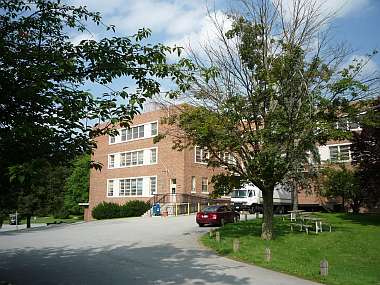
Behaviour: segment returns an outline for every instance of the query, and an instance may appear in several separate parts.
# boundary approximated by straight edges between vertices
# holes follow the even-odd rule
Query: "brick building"
[[[137,199],[147,201],[158,195],[168,194],[172,202],[180,202],[177,197],[183,194],[189,194],[200,197],[206,197],[214,190],[211,181],[212,176],[224,170],[208,168],[204,158],[208,157],[207,153],[199,148],[188,148],[181,151],[173,150],[172,137],[168,136],[155,144],[152,139],[160,133],[165,133],[168,126],[161,123],[161,119],[169,116],[170,109],[160,109],[143,113],[135,117],[129,129],[119,128],[119,135],[115,137],[107,136],[102,136],[97,139],[97,147],[92,159],[102,163],[103,167],[101,171],[91,169],[90,180],[89,207],[85,212],[85,220],[91,219],[91,211],[95,206],[103,201],[112,202],[123,204],[128,201]],[[350,144],[349,140],[340,142],[331,142],[325,146],[318,146],[323,165],[330,162],[339,162],[350,163],[351,159]],[[305,193],[301,192],[298,197],[300,206],[316,206],[326,203],[326,199],[321,198],[315,193]],[[346,128],[353,129],[348,124]]]
[[[102,136],[97,139],[97,147],[92,159],[102,163],[103,167],[101,171],[91,169],[90,178],[89,207],[86,211],[86,219],[90,219],[91,209],[102,201],[113,202],[123,204],[130,200],[142,200],[147,201],[157,194],[170,194],[171,202],[179,202],[178,197],[185,193],[200,197],[206,197],[214,190],[211,181],[211,177],[222,170],[208,168],[204,159],[209,154],[198,148],[189,148],[182,151],[173,150],[172,138],[168,136],[155,144],[153,140],[155,136],[166,131],[167,125],[161,123],[162,118],[169,116],[169,110],[162,109],[143,113],[135,117],[129,129],[119,128],[119,135],[115,137],[107,136]]]

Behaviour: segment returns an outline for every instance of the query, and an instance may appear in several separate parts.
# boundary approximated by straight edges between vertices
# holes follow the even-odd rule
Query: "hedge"
[[[110,202],[103,202],[94,207],[92,211],[92,216],[96,219],[109,219],[114,218],[131,217],[135,217],[140,216],[150,209],[150,204],[139,200],[133,200],[135,201],[130,201],[123,205],[118,204]]]

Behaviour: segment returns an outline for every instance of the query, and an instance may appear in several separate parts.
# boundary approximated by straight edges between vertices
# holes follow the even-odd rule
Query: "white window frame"
[[[127,151],[108,154],[108,167],[109,169],[134,167],[145,166],[153,165],[158,163],[158,147],[155,147],[151,148],[138,149]],[[152,150],[156,150],[156,161],[152,163],[152,157],[151,156]],[[110,156],[114,156],[114,162],[113,167],[110,167]],[[117,160],[120,163],[116,164]],[[144,153],[148,151],[148,154]],[[124,157],[125,155],[125,159],[121,159]]]
[[[195,146],[194,149],[194,162],[196,163],[203,164],[207,165],[208,163],[209,162],[205,161],[204,156],[208,161],[210,156],[209,153],[209,151],[201,148],[197,146]],[[201,160],[199,162],[197,159],[197,152],[199,149],[200,155]]]
[[[196,193],[196,178],[195,176],[191,176],[191,193]]]
[[[153,137],[157,136],[158,134],[158,121],[154,121],[156,122],[151,122],[150,125],[151,129],[150,136]],[[153,127],[152,129],[152,125],[156,124],[154,125],[156,125],[156,130],[155,134],[152,133]]]
[[[116,155],[114,154],[109,154],[108,157],[108,169],[112,169],[115,168],[115,161]],[[112,160],[111,158],[112,156]]]
[[[130,126],[129,128],[120,128],[118,129],[119,135],[115,136],[116,137],[109,136],[109,145],[124,143],[139,140],[151,138],[157,136],[159,127],[158,120],[154,121],[151,121],[144,123]],[[157,124],[157,128],[156,135],[152,135],[151,130],[151,124],[153,124],[155,123]],[[137,137],[134,138],[133,133],[133,129],[137,127]],[[124,132],[126,132],[126,136],[125,134],[126,139],[122,141],[122,132],[126,131]],[[143,127],[143,129],[140,128]]]
[[[150,195],[158,194],[157,193],[157,176],[152,176],[150,177],[149,178],[149,191]],[[155,187],[154,191],[152,191],[152,178],[155,182]]]
[[[329,160],[333,163],[343,163],[352,161],[352,156],[351,147],[352,143],[345,143],[341,144],[336,144],[326,145],[328,146],[329,154]],[[347,160],[342,160],[340,159],[341,149],[342,146],[347,146],[349,147],[349,151],[348,156],[349,154],[349,159]],[[338,151],[337,153],[338,157],[338,159],[336,160],[332,160],[331,155],[331,148],[333,147],[337,147]]]
[[[111,144],[115,144],[116,142],[116,136],[109,136],[109,142],[110,146]]]
[[[151,165],[153,164],[157,164],[158,158],[158,148],[156,147],[157,148],[152,148],[148,151],[150,151],[150,158],[149,160]],[[154,157],[155,159],[154,161],[153,158],[153,153],[155,153]]]
[[[201,192],[204,193],[209,193],[208,188],[208,178],[206,177],[202,177],[202,183]],[[206,189],[206,191],[204,191],[204,190],[204,185]],[[204,181],[206,181],[206,184],[204,184]]]
[[[106,193],[107,197],[115,197],[114,192],[115,194],[115,180],[113,179],[108,179],[107,182],[107,188]],[[111,187],[110,186],[112,185],[112,190],[110,190]],[[110,194],[111,193],[113,194]]]

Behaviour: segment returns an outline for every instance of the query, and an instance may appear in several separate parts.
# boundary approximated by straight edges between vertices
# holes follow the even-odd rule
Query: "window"
[[[153,149],[151,149],[150,152],[151,156],[150,154],[150,163],[152,164],[157,163],[157,149],[155,148]]]
[[[232,154],[228,152],[224,152],[223,157],[223,161],[226,163],[233,165],[235,165],[236,162],[235,159]]]
[[[132,130],[130,127],[127,131],[127,140],[132,140]]]
[[[140,126],[138,128],[138,138],[143,138],[144,136],[144,125]]]
[[[126,163],[127,153],[121,153],[120,156],[120,167],[122,167],[126,166]]]
[[[336,127],[337,129],[348,130],[355,130],[360,129],[360,126],[358,122],[351,121],[346,118],[342,118],[337,121],[339,122],[336,122]]]
[[[129,153],[126,153],[126,166],[130,166],[132,162],[132,156],[131,152],[127,152]]]
[[[115,155],[109,155],[109,159],[108,164],[109,168],[114,168],[115,166]]]
[[[126,179],[121,179],[119,182],[119,196],[125,196],[126,194],[125,195],[126,191]]]
[[[136,180],[134,179],[132,179],[130,180],[131,184],[131,195],[134,196],[136,195],[136,186],[137,188],[136,184]]]
[[[143,178],[138,178],[137,181],[137,194],[138,196],[142,196],[143,184]]]
[[[144,155],[144,151],[139,151],[137,152],[138,162],[137,160],[138,165],[143,165],[144,159],[143,161]]]
[[[136,151],[130,152],[120,153],[120,167],[127,167],[132,166],[143,165],[144,161],[144,150],[140,150],[142,151]]]
[[[202,177],[202,192],[207,193],[208,193],[208,178]]]
[[[131,153],[132,157],[132,165],[137,165],[137,152],[133,152]]]
[[[126,129],[122,129],[120,132],[121,136],[121,141],[123,142],[127,140],[127,130]]]
[[[126,179],[126,196],[130,196],[131,194],[131,181],[130,179]]]
[[[133,135],[133,139],[137,139],[138,137],[138,127],[133,127],[132,130]]]
[[[196,192],[196,180],[195,176],[192,176],[191,183],[191,192],[194,193]]]
[[[333,162],[340,162],[349,161],[351,160],[350,145],[338,145],[336,146],[329,146],[330,156],[330,160]]]
[[[151,195],[156,194],[157,192],[157,178],[155,177],[150,177],[150,191]]]
[[[113,144],[114,143],[116,142],[116,138],[114,136],[110,136],[109,139],[109,143]]]
[[[198,163],[207,163],[209,158],[209,152],[206,150],[199,147],[195,147],[195,162]]]
[[[114,192],[114,180],[108,180],[107,195],[108,196],[113,196]]]
[[[156,136],[157,134],[157,122],[153,123],[151,123],[151,136]]]

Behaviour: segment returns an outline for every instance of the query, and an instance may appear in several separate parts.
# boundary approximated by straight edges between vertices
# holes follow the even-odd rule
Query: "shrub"
[[[137,217],[142,215],[147,211],[150,209],[150,204],[142,201],[136,200],[132,201],[130,201],[128,202],[122,206],[121,207],[121,216],[124,217]]]
[[[120,215],[121,213],[120,208],[121,208],[118,204],[114,203],[103,202],[94,207],[92,211],[92,216],[96,219],[108,219],[121,217]]]
[[[126,217],[137,217],[142,215],[150,209],[150,204],[142,201],[134,200],[135,201],[130,201],[125,204],[121,206],[117,204],[113,203],[103,202],[97,205],[92,211],[92,216],[96,219],[106,219]]]

